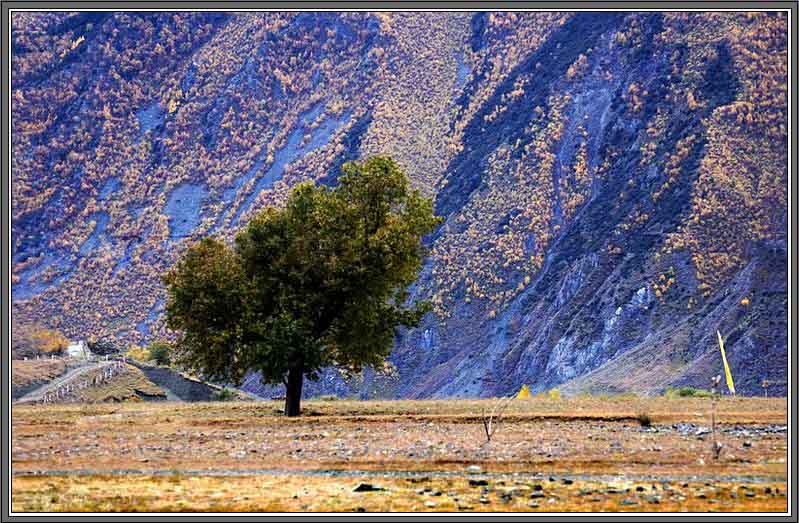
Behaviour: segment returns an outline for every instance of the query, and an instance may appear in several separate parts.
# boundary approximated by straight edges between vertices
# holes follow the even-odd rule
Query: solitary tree
[[[284,208],[268,208],[258,214],[237,236],[233,247],[211,237],[194,244],[164,279],[168,288],[167,325],[181,334],[173,354],[178,362],[213,379],[240,384],[247,372],[260,372],[264,383],[282,383],[286,386],[285,416],[299,416],[304,375],[315,380],[323,367],[334,366],[353,372],[383,363],[391,348],[398,326],[415,326],[430,306],[425,302],[408,305],[407,288],[417,277],[425,252],[420,239],[438,224],[431,201],[410,188],[407,178],[391,158],[375,157],[362,162],[345,164],[338,184],[334,189],[302,182],[293,189]]]

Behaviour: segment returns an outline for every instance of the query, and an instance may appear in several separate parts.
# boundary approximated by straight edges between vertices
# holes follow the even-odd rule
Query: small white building
[[[80,359],[88,359],[90,355],[90,352],[84,340],[79,341],[74,343],[70,343],[67,348],[66,352],[69,357]]]

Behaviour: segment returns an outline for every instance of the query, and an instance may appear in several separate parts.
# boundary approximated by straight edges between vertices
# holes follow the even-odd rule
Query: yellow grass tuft
[[[516,396],[516,399],[529,399],[532,397],[528,386],[526,384],[521,387]]]

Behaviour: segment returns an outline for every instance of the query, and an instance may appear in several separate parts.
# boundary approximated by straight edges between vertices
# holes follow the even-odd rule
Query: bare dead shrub
[[[505,411],[515,397],[514,395],[499,398],[496,402],[489,413],[485,408],[481,408],[481,416],[486,438],[486,444],[490,443],[491,439],[498,429]]]

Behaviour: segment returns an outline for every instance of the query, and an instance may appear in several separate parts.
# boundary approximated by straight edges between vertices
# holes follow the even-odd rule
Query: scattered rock
[[[483,504],[488,504],[491,502],[485,497],[480,497],[479,500],[480,503]]]
[[[471,465],[467,467],[467,471],[472,472],[479,472],[482,470],[480,466],[475,465]]]
[[[486,486],[488,485],[488,481],[484,479],[469,479],[469,484],[471,487]]]
[[[428,508],[433,508],[437,506],[438,505],[434,502],[429,500],[427,501],[425,501],[424,506]]]
[[[367,483],[359,483],[353,490],[353,492],[368,492],[383,491],[386,489]]]

